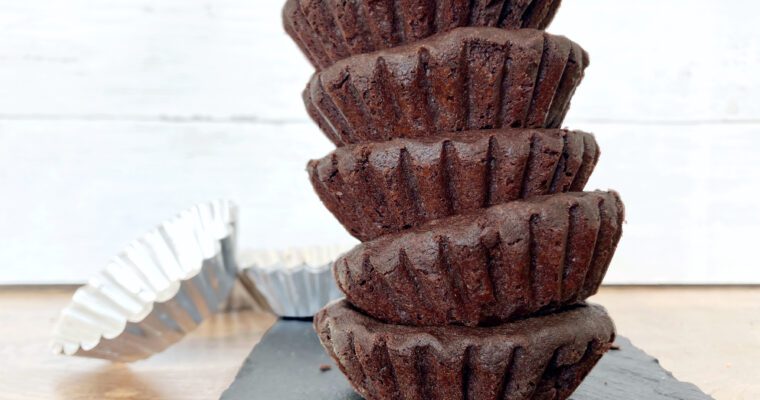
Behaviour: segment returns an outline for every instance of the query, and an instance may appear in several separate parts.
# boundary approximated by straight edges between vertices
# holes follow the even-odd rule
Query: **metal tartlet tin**
[[[74,294],[72,302],[64,309],[56,326],[52,346],[54,353],[99,358],[122,362],[130,362],[146,358],[169,347],[195,328],[207,317],[222,307],[235,281],[238,269],[235,257],[237,209],[231,201],[222,200],[197,205],[179,214],[130,244],[100,272]]]
[[[330,246],[326,247],[296,248],[283,251],[264,251],[250,252],[243,255],[241,263],[244,267],[241,271],[241,280],[255,297],[258,293],[265,298],[271,310],[280,317],[306,318],[311,317],[325,305],[331,301],[343,297],[334,280],[332,272],[332,262],[351,247],[349,246]]]

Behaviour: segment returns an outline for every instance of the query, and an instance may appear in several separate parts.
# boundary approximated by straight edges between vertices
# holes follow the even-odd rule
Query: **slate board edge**
[[[245,360],[232,384],[221,396],[221,400],[262,400],[267,399],[290,400],[304,399],[321,400],[361,400],[360,396],[354,393],[338,369],[321,348],[310,321],[298,320],[279,320],[262,338]],[[679,381],[669,372],[663,369],[657,360],[637,348],[627,338],[619,337],[616,341],[621,350],[612,350],[593,371],[591,375],[571,398],[571,400],[673,400],[712,400],[693,384]],[[324,372],[319,371],[321,364],[329,364],[333,368]],[[639,378],[639,384],[631,384],[633,378]]]

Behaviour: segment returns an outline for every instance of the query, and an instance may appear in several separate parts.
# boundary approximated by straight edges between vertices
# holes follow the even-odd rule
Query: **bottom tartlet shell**
[[[614,324],[601,306],[582,305],[563,312],[492,327],[415,327],[385,324],[358,312],[344,300],[330,305],[315,316],[315,327],[323,345],[360,395],[369,400],[401,399],[414,400],[439,400],[476,399],[480,400],[513,399],[545,399],[560,400],[568,398],[609,348],[615,337]]]

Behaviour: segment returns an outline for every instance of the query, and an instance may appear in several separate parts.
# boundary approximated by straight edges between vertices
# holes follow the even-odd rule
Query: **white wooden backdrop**
[[[84,281],[127,242],[180,209],[198,201],[229,196],[242,206],[241,245],[245,248],[282,247],[352,241],[313,195],[303,168],[307,159],[323,156],[331,147],[305,115],[299,95],[312,70],[280,29],[280,1],[246,0],[0,0],[0,283],[56,283]],[[753,0],[645,0],[635,1],[567,0],[550,31],[572,37],[591,53],[592,62],[566,125],[595,132],[605,154],[589,187],[619,189],[629,206],[627,231],[608,278],[608,283],[760,283],[760,267],[755,246],[760,234],[760,214],[755,200],[760,193],[760,25],[754,19],[760,8]]]

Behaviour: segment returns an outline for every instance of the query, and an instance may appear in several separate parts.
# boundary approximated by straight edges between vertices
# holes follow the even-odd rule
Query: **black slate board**
[[[245,361],[235,380],[222,396],[221,400],[362,400],[353,391],[346,380],[321,347],[310,321],[290,320],[280,320],[267,333]],[[656,360],[635,347],[626,338],[618,338],[616,343],[621,349],[610,351],[597,366],[571,399],[576,400],[707,400],[712,398],[702,392],[694,385],[678,381],[668,372],[661,368]],[[322,364],[332,365],[332,369],[325,372],[319,371]]]

